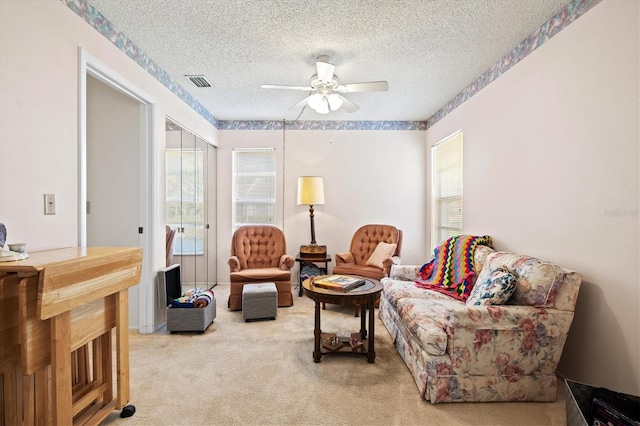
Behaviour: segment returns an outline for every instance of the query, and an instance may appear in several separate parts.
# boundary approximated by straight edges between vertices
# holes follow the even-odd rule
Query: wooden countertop
[[[0,262],[0,273],[16,273],[21,276],[41,275],[38,292],[37,309],[39,319],[44,320],[88,302],[117,292],[138,284],[140,279],[142,258],[142,249],[129,247],[71,247],[30,253],[28,259],[8,262]]]

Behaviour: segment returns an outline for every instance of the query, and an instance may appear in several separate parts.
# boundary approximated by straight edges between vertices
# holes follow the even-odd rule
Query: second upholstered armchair
[[[339,253],[335,256],[336,266],[332,269],[333,274],[357,275],[379,280],[389,275],[391,264],[400,264],[400,257],[402,242],[402,231],[391,225],[377,224],[369,224],[361,227],[356,231],[351,241],[349,252]]]
[[[275,283],[277,291],[278,307],[293,306],[292,287],[290,270],[295,262],[294,258],[286,253],[286,241],[283,232],[277,227],[270,225],[246,225],[238,228],[232,236],[231,256],[228,260],[230,271],[230,294],[227,307],[231,310],[242,310],[242,293],[244,284],[270,282]]]

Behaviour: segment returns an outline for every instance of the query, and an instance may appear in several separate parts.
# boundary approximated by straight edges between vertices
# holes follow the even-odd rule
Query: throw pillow
[[[492,269],[502,266],[509,268],[517,277],[516,289],[512,297],[509,301],[509,304],[520,305],[525,305],[537,307],[553,307],[557,292],[564,280],[564,275],[560,267],[549,262],[529,256],[506,252],[496,252],[489,255],[487,258],[485,267]]]
[[[374,251],[366,262],[365,264],[368,266],[374,266],[383,269],[384,267],[383,262],[384,260],[392,257],[396,249],[397,244],[391,244],[383,242],[379,242]]]
[[[516,287],[516,278],[507,268],[503,266],[489,272],[481,272],[475,285],[472,290],[466,302],[467,305],[500,305],[506,303],[515,291]]]

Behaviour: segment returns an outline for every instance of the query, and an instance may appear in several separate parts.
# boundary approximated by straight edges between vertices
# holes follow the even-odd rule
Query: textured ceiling
[[[92,5],[219,120],[294,120],[301,111],[289,109],[308,94],[303,91],[260,89],[261,84],[276,84],[308,86],[318,55],[329,55],[341,83],[386,80],[389,84],[389,92],[349,93],[344,96],[361,107],[352,114],[340,110],[325,116],[305,107],[300,120],[422,121],[427,119],[567,4],[569,0],[290,0],[88,0]],[[212,84],[212,88],[196,88],[184,75],[205,75]]]

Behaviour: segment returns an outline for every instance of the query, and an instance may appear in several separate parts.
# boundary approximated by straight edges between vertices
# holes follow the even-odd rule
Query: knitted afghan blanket
[[[203,308],[213,301],[214,297],[214,292],[211,290],[204,290],[199,288],[195,288],[187,291],[184,295],[178,298],[171,301],[171,306],[178,308]]]
[[[434,251],[434,258],[422,267],[418,274],[420,278],[415,280],[416,286],[422,288],[441,292],[459,300],[466,301],[470,293],[475,280],[475,274],[473,260],[475,248],[479,245],[484,245],[492,247],[492,241],[490,236],[457,235],[444,240]]]

